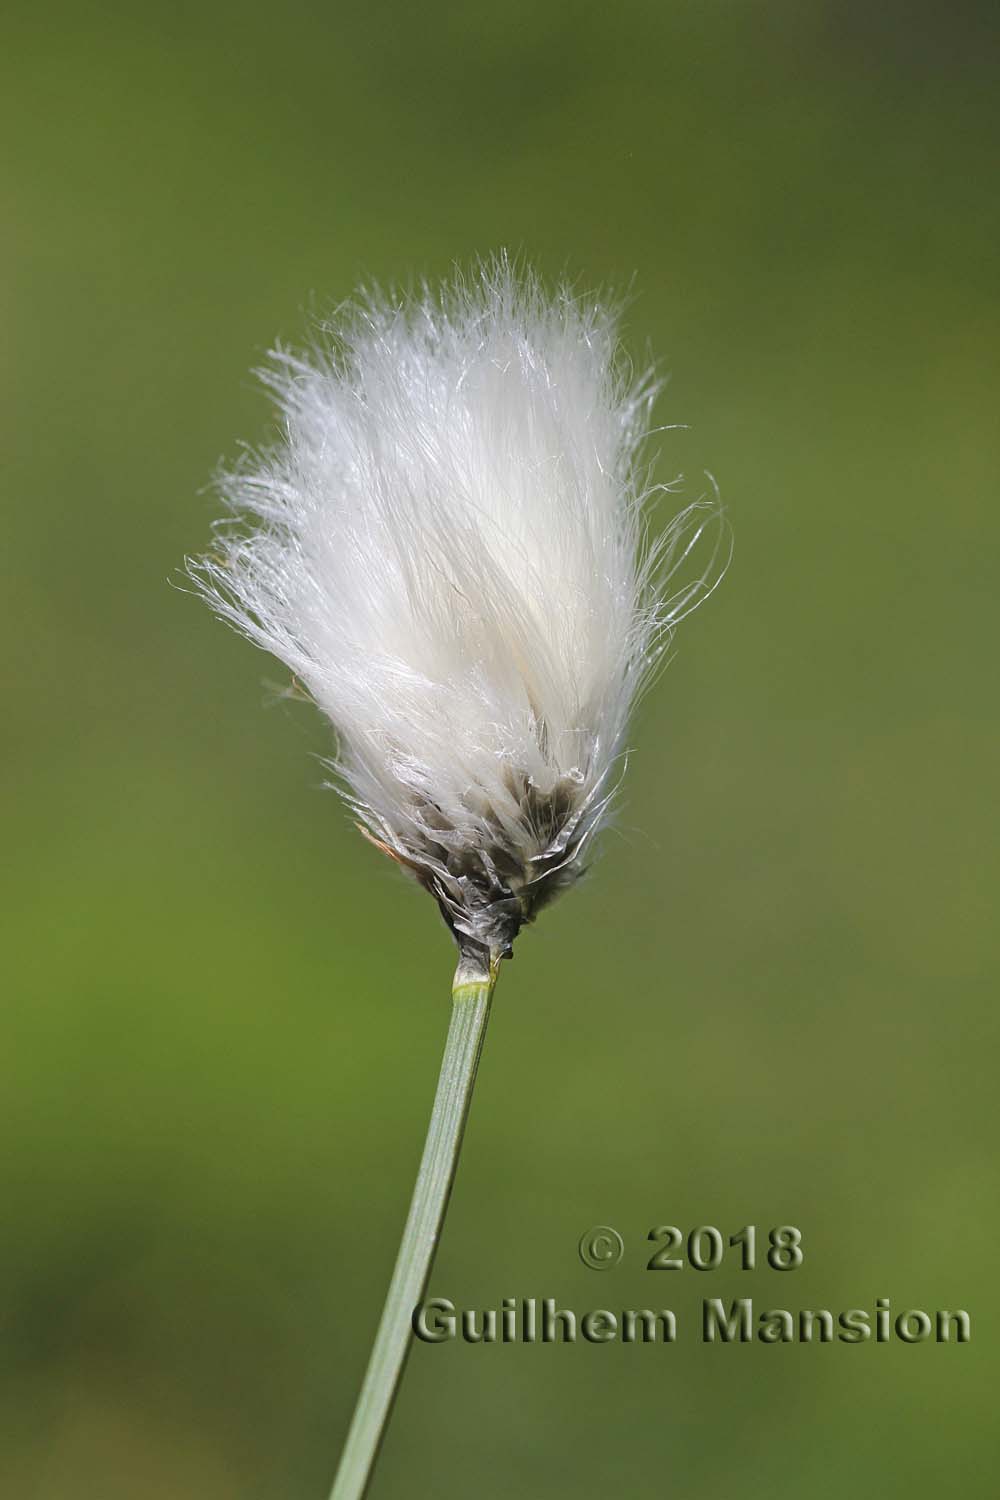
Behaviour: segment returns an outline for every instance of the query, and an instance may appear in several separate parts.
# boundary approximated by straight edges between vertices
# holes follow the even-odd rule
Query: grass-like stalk
[[[410,1347],[412,1312],[424,1295],[454,1178],[489,1015],[497,969],[477,972],[460,963],[452,989],[452,1013],[425,1146],[390,1286],[362,1387],[331,1494],[331,1500],[358,1500],[365,1495]]]

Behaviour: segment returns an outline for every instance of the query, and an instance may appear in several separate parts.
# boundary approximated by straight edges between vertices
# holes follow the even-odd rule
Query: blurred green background
[[[249,372],[276,336],[294,343],[362,278],[434,277],[502,245],[592,284],[635,285],[626,337],[672,372],[659,420],[692,426],[664,436],[659,477],[717,475],[737,534],[729,579],[678,635],[676,658],[637,718],[626,804],[594,876],[527,934],[503,974],[458,1184],[431,1290],[472,1308],[548,1294],[575,1308],[673,1306],[683,1329],[676,1347],[417,1347],[372,1493],[448,1497],[992,1496],[996,1480],[996,942],[997,200],[994,6],[860,3],[411,5],[56,4],[9,11],[0,85],[7,148],[3,177],[6,739],[4,793],[0,1492],[24,1500],[309,1500],[326,1494],[358,1386],[414,1175],[446,1023],[452,948],[431,904],[358,839],[315,760],[330,740],[309,706],[274,701],[285,675],[176,588],[183,557],[208,543],[215,465],[269,432],[269,406]],[[974,1320],[970,1346],[704,1347],[695,1335],[701,1297],[749,1295],[762,1306],[966,1307]],[[796,1275],[644,1271],[651,1225],[800,1225],[807,1263]],[[595,1221],[621,1230],[627,1259],[604,1277],[581,1266],[575,1243]]]

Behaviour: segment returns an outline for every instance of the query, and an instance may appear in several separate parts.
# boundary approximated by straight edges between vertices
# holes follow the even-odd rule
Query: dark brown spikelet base
[[[551,793],[543,795],[523,777],[515,787],[513,772],[508,785],[519,801],[526,836],[523,848],[515,848],[496,817],[490,820],[497,835],[482,847],[455,849],[450,840],[439,842],[433,835],[437,829],[444,835],[455,831],[437,806],[428,802],[420,806],[421,841],[402,852],[361,829],[370,840],[408,870],[434,898],[464,958],[488,968],[499,959],[511,957],[518,931],[583,873],[579,856],[584,839],[593,827],[600,810],[581,802],[579,784],[568,779],[558,783]]]

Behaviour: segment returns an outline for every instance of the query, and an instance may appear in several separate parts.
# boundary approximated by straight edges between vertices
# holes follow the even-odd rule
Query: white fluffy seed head
[[[648,373],[637,376],[619,354],[615,312],[564,287],[547,296],[536,278],[500,258],[442,289],[400,299],[369,295],[327,329],[308,359],[277,351],[266,377],[284,418],[281,441],[223,478],[223,494],[237,517],[219,528],[219,550],[193,570],[217,611],[288,666],[336,727],[340,784],[368,834],[433,892],[465,956],[482,962],[507,954],[520,925],[577,875],[614,794],[629,711],[677,620],[715,584],[722,531],[715,502],[698,502],[676,517],[655,547],[646,542],[642,505],[651,488],[638,462],[656,388]],[[665,583],[708,525],[715,539],[706,571],[667,600]]]

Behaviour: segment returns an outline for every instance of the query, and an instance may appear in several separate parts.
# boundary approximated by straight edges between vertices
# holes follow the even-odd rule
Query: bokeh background
[[[634,286],[626,338],[672,373],[659,418],[691,429],[664,435],[658,478],[687,474],[689,499],[717,475],[737,537],[730,577],[678,635],[676,658],[637,719],[626,804],[594,876],[526,935],[503,975],[455,1197],[431,1289],[468,1307],[549,1294],[573,1308],[673,1306],[682,1326],[676,1347],[418,1347],[413,1355],[372,1494],[454,1497],[992,1496],[997,1454],[996,689],[998,237],[994,6],[917,3],[386,4],[55,4],[9,10],[0,80],[2,114],[5,710],[0,1318],[3,1395],[0,1490],[21,1500],[306,1500],[326,1494],[378,1316],[421,1145],[446,1019],[452,950],[431,904],[358,839],[315,760],[330,744],[314,712],[279,696],[286,677],[177,587],[183,557],[209,542],[214,468],[271,430],[268,404],[249,373],[277,335],[293,343],[363,278],[434,277],[502,245],[591,285]],[[695,1334],[701,1297],[749,1295],[761,1306],[967,1307],[975,1330],[969,1346],[703,1347]],[[799,1224],[807,1262],[795,1275],[645,1271],[649,1227]],[[626,1262],[602,1277],[579,1264],[576,1241],[596,1221],[623,1233]]]

